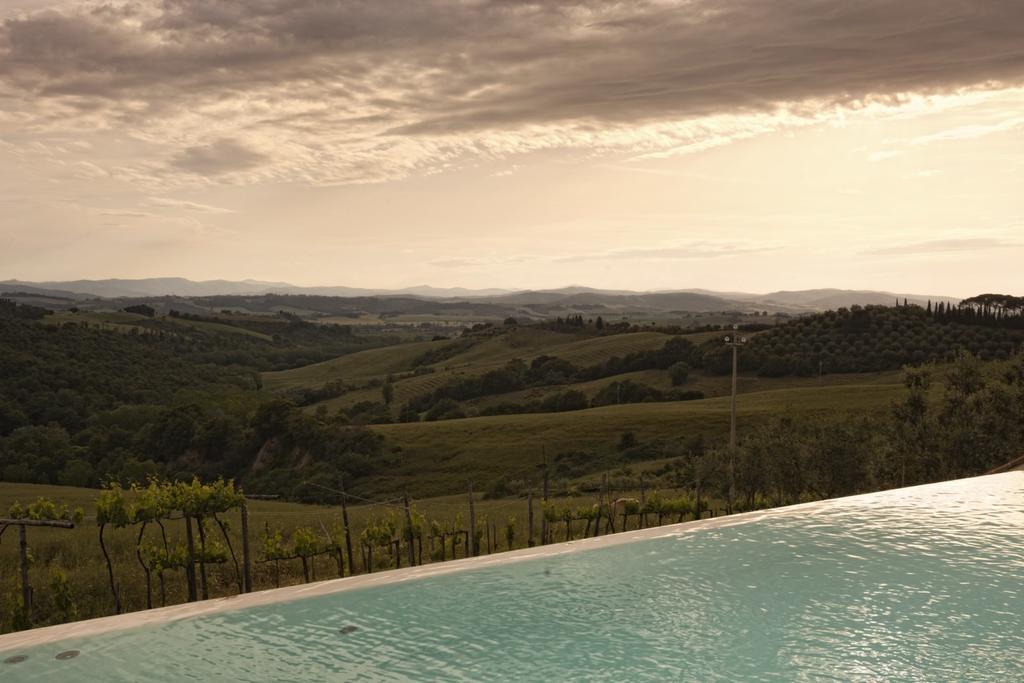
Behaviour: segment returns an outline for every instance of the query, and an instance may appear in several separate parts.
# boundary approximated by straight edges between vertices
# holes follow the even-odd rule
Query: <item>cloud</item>
[[[166,208],[173,208],[200,213],[215,214],[231,214],[236,213],[234,210],[191,201],[156,197],[150,197],[147,203],[152,206]]]
[[[543,254],[496,255],[476,257],[447,257],[430,261],[430,265],[440,268],[460,269],[531,263],[554,264],[591,261],[632,260],[674,261],[679,260],[713,259],[747,254],[768,252],[778,250],[778,246],[712,242],[706,241],[694,241],[683,244],[675,244],[649,248],[632,248],[616,249],[562,256]]]
[[[775,128],[773,116],[794,123],[835,107],[862,107],[871,102],[901,103],[908,93],[937,94],[1024,83],[1023,4],[1015,0],[864,2],[841,0],[650,0],[628,3],[606,0],[539,0],[532,2],[437,0],[261,0],[257,2],[210,2],[206,0],[106,0],[8,17],[0,26],[0,123],[26,130],[117,130],[169,150],[169,167],[128,169],[145,177],[166,173],[217,178],[236,175],[313,183],[368,182],[442,170],[467,158],[496,158],[533,150],[570,147],[592,151],[623,148],[654,156],[703,150]],[[715,117],[734,117],[718,127],[699,124]]]
[[[1024,247],[1024,243],[1014,242],[993,238],[964,238],[960,239],[942,239],[906,244],[868,250],[861,253],[868,255],[906,255],[977,251],[1008,248],[1019,248]]]
[[[489,267],[520,264],[531,262],[541,262],[551,260],[545,257],[533,255],[500,255],[502,256],[466,257],[459,257],[441,258],[430,261],[429,265],[440,268],[453,269]]]
[[[909,142],[913,145],[924,145],[937,142],[974,139],[993,134],[1016,130],[1024,127],[1024,117],[1015,117],[993,124],[977,124],[961,126],[936,133],[917,137]]]
[[[266,156],[248,148],[234,140],[222,139],[210,144],[186,148],[169,162],[178,169],[207,176],[223,174],[251,169],[267,160]]]
[[[145,218],[149,219],[154,218],[162,218],[162,216],[148,212],[123,210],[100,211],[98,215],[112,217],[135,218]]]

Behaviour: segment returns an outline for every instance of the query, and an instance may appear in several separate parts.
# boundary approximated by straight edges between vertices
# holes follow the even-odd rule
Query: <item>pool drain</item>
[[[355,632],[359,627],[352,625],[347,625],[342,627],[339,631],[341,634],[346,635]]]
[[[61,652],[55,656],[55,659],[60,660],[65,660],[72,659],[76,657],[81,653],[77,650],[69,650],[67,651]]]
[[[16,664],[25,661],[28,657],[25,655],[16,655],[6,658],[4,661],[5,664]]]

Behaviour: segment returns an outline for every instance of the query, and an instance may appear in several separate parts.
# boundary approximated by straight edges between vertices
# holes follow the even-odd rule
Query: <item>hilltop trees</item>
[[[125,312],[137,314],[152,318],[156,315],[156,310],[151,306],[143,304],[134,305],[128,306],[123,309]]]
[[[959,351],[968,351],[982,360],[1007,359],[1024,345],[1024,317],[1018,314],[1014,297],[984,295],[980,303],[967,300],[957,308],[941,303],[930,311],[918,306],[856,306],[804,317],[755,335],[740,356],[741,369],[758,371],[762,376],[810,375],[819,373],[868,372],[898,369],[904,365],[951,360]],[[703,344],[698,353],[700,366],[709,372],[726,373],[730,368],[728,350],[719,339]]]

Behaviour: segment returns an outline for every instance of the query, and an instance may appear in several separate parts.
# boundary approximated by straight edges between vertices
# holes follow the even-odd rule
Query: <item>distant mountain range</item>
[[[956,303],[959,299],[943,296],[910,294],[865,290],[820,289],[774,292],[763,294],[692,289],[642,292],[623,290],[608,290],[577,286],[546,290],[527,290],[439,288],[426,285],[399,289],[380,289],[337,286],[303,287],[288,283],[251,280],[236,281],[220,280],[194,281],[182,278],[147,278],[34,282],[12,280],[0,281],[0,292],[21,292],[39,296],[79,300],[91,298],[116,299],[135,299],[153,297],[195,297],[279,294],[352,298],[361,297],[393,297],[418,298],[442,301],[462,300],[522,307],[555,305],[586,308],[601,306],[616,310],[692,311],[696,312],[757,309],[772,312],[807,312],[870,304],[889,304],[903,300],[924,305],[927,301]]]
[[[433,298],[474,297],[508,294],[512,290],[494,289],[437,288],[426,285],[393,290],[346,287],[342,286],[300,287],[288,283],[251,280],[236,281],[220,280],[194,281],[183,278],[165,278],[84,280],[45,282],[33,282],[14,280],[0,281],[0,289],[36,293],[60,293],[64,295],[79,297],[83,296],[105,298],[138,298],[156,296],[181,296],[186,297],[228,295],[264,294],[273,293],[349,297],[378,296],[419,296]]]

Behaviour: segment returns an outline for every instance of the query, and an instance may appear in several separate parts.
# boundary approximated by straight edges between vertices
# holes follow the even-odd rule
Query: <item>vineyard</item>
[[[542,490],[526,499],[493,501],[477,494],[415,502],[403,497],[374,503],[336,490],[338,505],[306,506],[247,497],[230,482],[164,482],[155,480],[125,489],[114,485],[99,491],[18,485],[0,487],[0,501],[8,517],[0,519],[0,601],[3,605],[0,633],[9,631],[269,588],[491,553],[714,515],[707,499],[696,499],[684,492],[650,491],[642,487],[617,493],[607,485],[586,497],[546,497]],[[23,494],[37,496],[30,504],[5,501]],[[8,531],[20,533],[11,543]],[[58,503],[42,492],[69,502]]]

